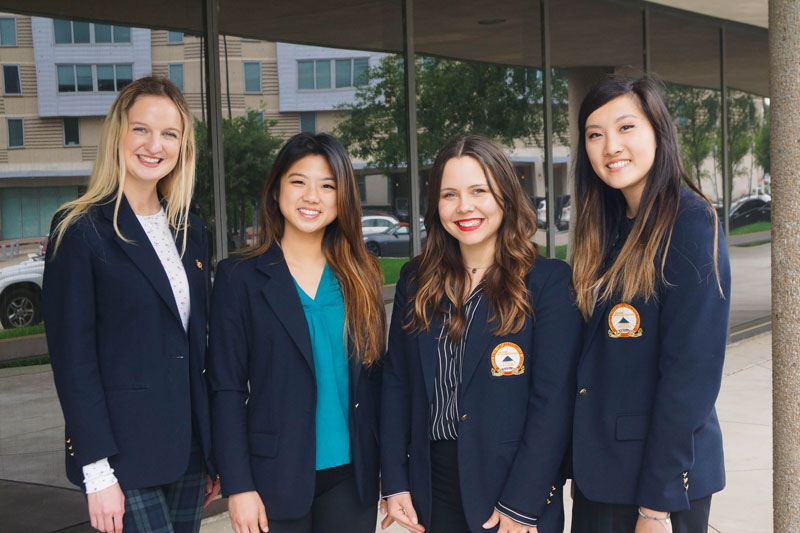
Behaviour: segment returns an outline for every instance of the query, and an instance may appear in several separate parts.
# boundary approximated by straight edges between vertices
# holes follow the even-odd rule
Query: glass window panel
[[[349,59],[345,60],[336,60],[335,64],[336,66],[336,71],[335,86],[338,88],[351,86],[351,70],[352,60]]]
[[[96,65],[97,81],[97,85],[98,91],[115,91],[114,78],[114,69],[113,65]]]
[[[7,119],[8,133],[8,148],[18,147],[22,147],[24,144],[23,119]]]
[[[298,89],[314,89],[314,61],[298,61]]]
[[[250,93],[261,93],[261,72],[260,63],[252,62],[244,63],[245,87],[245,92]]]
[[[118,26],[114,26],[113,31],[114,43],[131,43],[131,31],[130,27]]]
[[[248,118],[253,119],[260,124],[264,125],[264,113],[262,112],[252,110],[248,110],[247,113]]]
[[[133,81],[132,65],[116,65],[116,77],[117,83],[116,90],[118,91],[125,87],[125,86]]]
[[[65,146],[76,146],[80,144],[80,140],[79,119],[76,117],[63,118],[64,142]]]
[[[91,65],[77,65],[76,68],[77,86],[77,90],[81,92],[88,92],[93,91],[93,82],[92,69]]]
[[[15,94],[21,94],[21,88],[19,76],[19,67],[15,65],[4,65],[3,68],[4,94],[8,95]]]
[[[75,92],[75,80],[74,65],[57,65],[58,89],[59,92]]]
[[[111,26],[102,24],[94,24],[95,38],[95,43],[108,43],[112,42]]]
[[[55,41],[56,44],[68,44],[72,43],[72,30],[70,21],[60,20],[53,20],[54,27]]]
[[[369,62],[367,58],[363,58],[359,59],[353,59],[353,86],[361,86],[367,84],[367,75],[369,67]]]
[[[315,61],[316,89],[327,89],[331,88],[331,60],[325,60],[319,61]]]
[[[73,35],[74,43],[81,43],[81,44],[90,42],[90,24],[85,22],[73,22]]]
[[[303,132],[316,133],[316,113],[312,112],[300,112],[300,131]]]
[[[181,32],[168,31],[168,43],[182,43],[184,39],[183,38],[183,33]]]
[[[169,67],[169,78],[182,92],[184,89],[184,64],[170,64]]]
[[[16,29],[15,18],[0,18],[0,46],[16,46]]]

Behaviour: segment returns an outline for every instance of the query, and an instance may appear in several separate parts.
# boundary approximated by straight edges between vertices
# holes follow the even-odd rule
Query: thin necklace
[[[465,265],[467,269],[470,269],[472,274],[474,274],[479,270],[489,269],[488,268],[493,265],[491,265],[483,267],[470,267]]]

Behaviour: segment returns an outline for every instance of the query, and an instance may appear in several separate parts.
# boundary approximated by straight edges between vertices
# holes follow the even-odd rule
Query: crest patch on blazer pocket
[[[504,376],[519,375],[525,373],[524,356],[522,349],[517,344],[510,342],[503,342],[494,348],[490,357],[492,366],[492,375],[496,377]]]

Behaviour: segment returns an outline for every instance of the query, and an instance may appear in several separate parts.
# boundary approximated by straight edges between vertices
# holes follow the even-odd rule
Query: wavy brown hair
[[[443,171],[447,162],[453,158],[470,157],[479,163],[483,169],[491,193],[503,211],[503,218],[498,231],[494,262],[483,277],[484,290],[493,311],[489,321],[494,323],[493,335],[505,335],[521,331],[527,317],[534,315],[531,298],[526,285],[526,277],[536,260],[539,251],[532,240],[537,228],[536,216],[528,201],[510,161],[500,146],[487,138],[473,135],[454,139],[441,148],[435,159],[429,178],[428,206],[425,218],[427,240],[422,254],[416,258],[418,269],[412,282],[417,288],[413,307],[409,307],[406,329],[427,331],[434,316],[447,314],[447,303],[451,306],[451,317],[448,326],[448,335],[453,342],[459,342],[463,336],[466,326],[464,293],[469,286],[469,277],[460,252],[458,241],[446,231],[439,216],[438,207]]]
[[[714,265],[719,285],[717,258],[718,232],[717,214],[710,202],[689,179],[682,165],[676,130],[657,83],[649,78],[636,79],[613,77],[602,81],[592,88],[583,100],[578,117],[579,133],[575,172],[575,241],[572,259],[573,279],[577,304],[586,320],[591,316],[596,301],[606,301],[615,295],[628,302],[637,297],[648,300],[655,295],[659,284],[665,283],[664,267],[677,214],[682,183],[708,203],[709,218],[714,223]],[[616,260],[606,272],[602,272],[603,259],[609,251],[619,224],[626,212],[627,205],[622,192],[605,184],[594,171],[586,150],[586,121],[593,112],[612,100],[624,95],[631,95],[655,131],[656,147],[654,162],[648,174],[633,227]],[[597,287],[602,278],[602,287]]]
[[[325,158],[331,169],[336,182],[337,206],[337,218],[326,227],[323,238],[322,247],[329,266],[339,282],[345,305],[345,332],[354,347],[356,359],[368,367],[376,362],[384,351],[386,318],[382,292],[382,272],[376,259],[366,251],[362,238],[360,196],[354,171],[347,152],[335,138],[327,134],[300,133],[290,138],[280,150],[267,178],[261,200],[258,219],[258,234],[254,245],[239,254],[246,259],[254,258],[264,253],[274,244],[279,244],[284,232],[284,219],[278,203],[281,179],[295,162],[309,155],[318,155]]]

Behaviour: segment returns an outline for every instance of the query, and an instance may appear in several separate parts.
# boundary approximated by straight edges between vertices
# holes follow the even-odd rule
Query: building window
[[[180,44],[184,42],[184,34],[181,32],[167,31],[167,40],[168,44]]]
[[[4,95],[17,95],[21,94],[21,86],[19,72],[19,67],[16,65],[3,65],[3,79]]]
[[[91,92],[96,90],[102,92],[109,92],[118,91],[133,81],[132,65],[95,65],[93,70],[93,65],[57,65],[58,92]]]
[[[366,84],[369,65],[367,57],[357,59],[315,60],[306,60],[298,61],[298,89],[304,90],[357,87]]]
[[[316,112],[300,112],[300,132],[316,133]]]
[[[263,126],[264,124],[264,113],[259,111],[252,110],[248,110],[247,115],[248,119],[254,120],[259,124]]]
[[[315,61],[315,77],[316,89],[327,89],[331,88],[331,60],[319,61]]]
[[[309,60],[304,61],[298,61],[298,89],[315,89],[314,80],[314,62]]]
[[[64,145],[67,146],[76,146],[80,145],[80,131],[79,118],[75,117],[67,117],[63,119]]]
[[[366,175],[357,175],[357,184],[359,191],[360,200],[362,203],[367,201],[366,194]]]
[[[245,93],[262,93],[261,84],[261,62],[244,62]]]
[[[87,44],[93,42],[98,44],[119,43],[131,43],[131,31],[129,27],[121,26],[114,26],[102,24],[91,24],[83,22],[63,20],[53,20],[55,40],[55,44]],[[93,29],[94,40],[91,39]]]
[[[0,17],[0,46],[17,46],[16,25],[15,17]]]
[[[7,118],[8,144],[8,148],[19,148],[24,146],[24,136],[23,119],[17,119]]]
[[[169,64],[169,78],[182,92],[184,89],[184,66],[181,62],[181,64]]]

